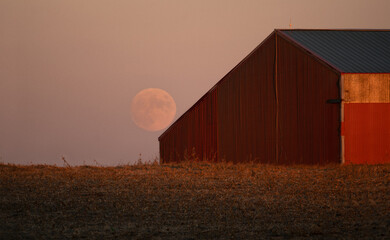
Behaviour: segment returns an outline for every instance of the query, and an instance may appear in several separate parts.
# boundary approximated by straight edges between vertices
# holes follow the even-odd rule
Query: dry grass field
[[[1,164],[0,169],[0,239],[67,239],[71,238],[104,239],[286,239],[294,238],[327,239],[390,239],[390,165],[374,166],[275,166],[255,164],[211,164],[200,162],[192,163],[162,165],[154,164],[142,164],[130,166],[106,167],[83,166],[79,167],[58,167],[42,165],[20,166]]]

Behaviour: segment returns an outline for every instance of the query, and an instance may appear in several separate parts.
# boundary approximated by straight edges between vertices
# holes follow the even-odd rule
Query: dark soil
[[[51,166],[26,166],[0,165],[0,239],[68,239],[72,238],[101,239],[297,239],[305,238],[314,239],[390,239],[390,165],[374,166],[273,166],[254,164],[227,164],[188,163],[172,165],[143,165],[112,167],[93,167],[89,166],[64,168]]]

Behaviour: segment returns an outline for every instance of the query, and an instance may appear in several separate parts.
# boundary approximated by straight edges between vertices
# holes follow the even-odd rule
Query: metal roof
[[[279,30],[285,35],[303,47],[328,63],[338,70],[344,73],[390,73],[390,30]]]

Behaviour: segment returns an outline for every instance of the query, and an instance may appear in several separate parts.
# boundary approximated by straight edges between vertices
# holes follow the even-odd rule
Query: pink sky
[[[141,152],[143,160],[151,160],[158,155],[158,136],[164,131],[148,132],[139,128],[131,121],[130,104],[133,96],[144,88],[160,88],[170,93],[176,102],[177,110],[175,120],[191,106],[220,79],[276,28],[288,28],[291,17],[293,28],[369,28],[390,29],[390,0],[375,0],[359,1],[355,0],[247,1],[198,1],[147,1],[113,1],[85,0],[65,1],[37,0],[31,1],[1,0],[0,8],[0,162],[23,164],[52,164],[63,165],[62,156],[72,165],[91,164],[117,165],[135,162]]]

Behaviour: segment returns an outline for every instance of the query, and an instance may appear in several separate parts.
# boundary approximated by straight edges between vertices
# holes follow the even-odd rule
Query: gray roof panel
[[[318,56],[344,73],[390,73],[390,30],[281,30],[281,32],[311,52]]]

